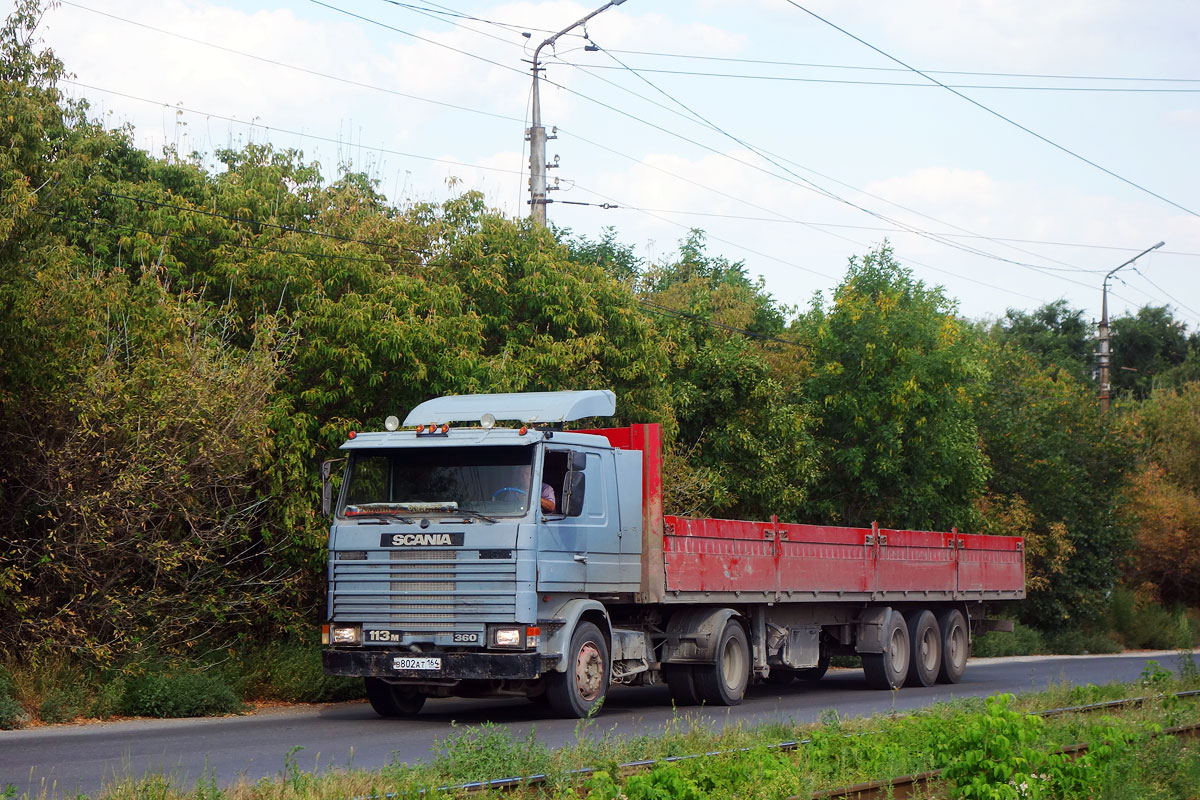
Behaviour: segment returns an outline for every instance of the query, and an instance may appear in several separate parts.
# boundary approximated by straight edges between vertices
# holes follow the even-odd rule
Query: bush
[[[199,672],[152,672],[130,679],[127,683],[120,707],[121,713],[137,716],[168,717],[189,717],[236,712],[243,709],[244,705],[231,686],[219,675],[211,671]]]
[[[21,727],[28,718],[20,705],[14,697],[15,686],[10,672],[0,666],[0,730],[9,730]]]
[[[975,637],[972,644],[972,655],[976,657],[993,657],[1027,655],[1046,652],[1042,634],[1038,631],[1017,622],[1012,633],[994,631],[985,633]]]
[[[87,705],[83,686],[79,684],[65,685],[50,691],[43,698],[38,708],[38,713],[42,721],[49,723],[58,723],[70,721],[83,714]]]
[[[244,697],[280,700],[286,702],[330,702],[362,698],[365,694],[362,680],[325,675],[323,670],[320,647],[301,643],[272,645],[247,652],[245,656],[236,660],[236,666],[225,668],[225,672]]]

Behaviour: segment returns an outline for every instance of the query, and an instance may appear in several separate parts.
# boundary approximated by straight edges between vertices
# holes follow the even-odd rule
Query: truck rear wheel
[[[373,710],[381,717],[390,718],[400,718],[414,716],[420,711],[427,697],[412,687],[390,683],[378,678],[368,677],[364,679],[367,697]]]
[[[685,664],[663,664],[662,669],[663,678],[668,688],[674,703],[677,707],[692,706],[698,705],[701,701],[696,686],[693,666]]]
[[[938,622],[940,627],[942,655],[941,667],[938,676],[939,682],[952,684],[957,683],[962,679],[969,653],[969,638],[967,624],[963,614],[957,609],[948,609],[938,614]]]
[[[570,646],[565,655],[567,660],[565,672],[552,671],[546,674],[546,700],[557,715],[569,718],[584,718],[598,710],[606,696],[609,687],[611,666],[608,646],[599,628],[593,622],[579,622],[572,637]]]
[[[908,673],[910,654],[910,644],[908,630],[903,615],[894,611],[890,615],[882,636],[885,652],[861,654],[867,684],[872,688],[885,689],[896,689],[903,685]]]
[[[910,661],[906,682],[907,686],[932,686],[937,681],[942,659],[942,639],[936,618],[927,608],[908,612],[904,617],[910,633]]]
[[[702,665],[695,668],[696,687],[701,700],[714,705],[733,706],[741,703],[749,681],[750,653],[746,632],[739,623],[731,619],[727,622],[718,642],[715,655],[717,661],[712,665]]]

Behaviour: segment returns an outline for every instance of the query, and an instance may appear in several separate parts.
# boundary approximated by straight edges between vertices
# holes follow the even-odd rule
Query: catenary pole
[[[530,193],[531,219],[536,227],[546,227],[547,186],[546,171],[547,167],[546,152],[547,135],[541,120],[539,74],[541,69],[540,54],[543,48],[554,43],[558,38],[575,29],[584,25],[591,19],[611,7],[622,4],[626,0],[612,0],[543,41],[534,51],[532,71],[533,75],[531,125],[526,137],[530,142]]]
[[[1161,241],[1155,245],[1145,250],[1107,273],[1104,279],[1102,287],[1102,315],[1099,325],[1099,360],[1100,404],[1102,413],[1109,410],[1111,394],[1110,375],[1111,360],[1110,341],[1110,329],[1108,316],[1107,299],[1108,282],[1111,277],[1121,269],[1132,264],[1137,260],[1148,253],[1163,246],[1165,242]]]

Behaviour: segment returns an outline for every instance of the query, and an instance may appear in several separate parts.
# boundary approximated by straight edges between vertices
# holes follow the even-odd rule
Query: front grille
[[[515,615],[516,559],[481,559],[478,550],[413,550],[368,551],[365,561],[333,560],[333,582],[331,586],[334,619],[360,622],[426,634],[459,630],[478,631],[482,623],[513,619]]]

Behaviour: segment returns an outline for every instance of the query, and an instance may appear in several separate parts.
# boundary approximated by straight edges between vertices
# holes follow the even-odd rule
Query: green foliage
[[[998,340],[1015,344],[1035,358],[1041,368],[1056,371],[1061,368],[1078,381],[1089,382],[1094,348],[1094,332],[1082,309],[1071,309],[1065,300],[1061,299],[1041,306],[1031,313],[1009,308],[1004,318],[993,326],[992,333]]]
[[[1126,578],[1133,586],[1149,586],[1161,602],[1200,605],[1200,553],[1194,543],[1200,534],[1200,383],[1188,383],[1178,388],[1155,390],[1147,399],[1130,410],[1128,424],[1137,439],[1140,458],[1137,469],[1125,489],[1125,516],[1135,528],[1135,545]]]
[[[655,337],[670,362],[666,385],[678,432],[668,460],[672,478],[683,480],[668,498],[668,514],[695,509],[718,515],[762,520],[775,513],[785,520],[798,518],[816,471],[810,404],[799,396],[803,373],[802,352],[785,336],[784,323],[789,310],[779,306],[759,282],[750,281],[742,264],[707,255],[703,235],[694,230],[673,260],[653,266],[641,279],[646,305],[655,315]]]
[[[1046,629],[1096,618],[1103,610],[1105,598],[1120,573],[1121,563],[1130,543],[1130,530],[1118,513],[1119,491],[1130,461],[1131,446],[1114,415],[1102,416],[1091,389],[1065,372],[1039,367],[1030,355],[1011,344],[1000,343],[985,350],[992,379],[979,404],[979,433],[993,469],[988,485],[990,497],[1017,498],[1029,517],[1018,532],[1033,536],[1026,556],[1031,575],[1040,579],[1032,582],[1020,613],[1025,622]]]
[[[987,462],[978,449],[974,406],[987,376],[973,331],[954,315],[954,306],[938,288],[928,288],[894,259],[888,245],[852,262],[829,307],[819,299],[799,324],[802,340],[810,345],[811,375],[804,384],[805,395],[813,401],[822,472],[804,507],[809,520],[865,526],[876,520],[888,527],[941,529],[973,527],[977,518],[974,504],[987,478]]]
[[[1133,314],[1126,314],[1112,320],[1112,361],[1110,381],[1115,394],[1127,393],[1139,398],[1147,396],[1158,379],[1184,363],[1190,350],[1185,324],[1176,320],[1168,307],[1145,306]]]
[[[0,730],[9,730],[20,727],[27,718],[22,708],[14,696],[15,686],[11,674],[7,669],[0,667]]]
[[[548,773],[552,767],[549,749],[537,739],[536,731],[532,728],[524,739],[517,739],[509,729],[485,723],[480,726],[462,729],[455,726],[451,736],[445,739],[434,740],[433,750],[438,768],[437,779],[446,784],[488,780],[500,777]]]
[[[288,702],[331,702],[363,698],[364,692],[362,680],[326,675],[322,666],[320,649],[309,643],[295,643],[239,648],[237,657],[221,669],[229,682],[237,688],[240,696]]]
[[[973,637],[971,653],[976,657],[996,657],[1038,654],[1047,652],[1043,636],[1040,631],[1016,621],[1012,633],[993,631]]]
[[[138,716],[163,717],[189,717],[236,712],[242,710],[243,704],[238,696],[219,674],[211,671],[151,671],[127,681],[120,709],[123,714]]]
[[[943,777],[953,785],[955,797],[974,800],[1008,800],[1079,796],[1101,784],[1100,778],[1108,764],[1120,756],[1133,738],[1127,731],[1110,726],[1093,729],[1092,745],[1087,752],[1074,758],[1061,754],[1046,752],[1040,741],[1046,724],[1042,718],[1011,709],[1014,695],[1003,694],[987,698],[985,714],[969,719],[962,730],[944,736],[937,749],[944,763]]]

